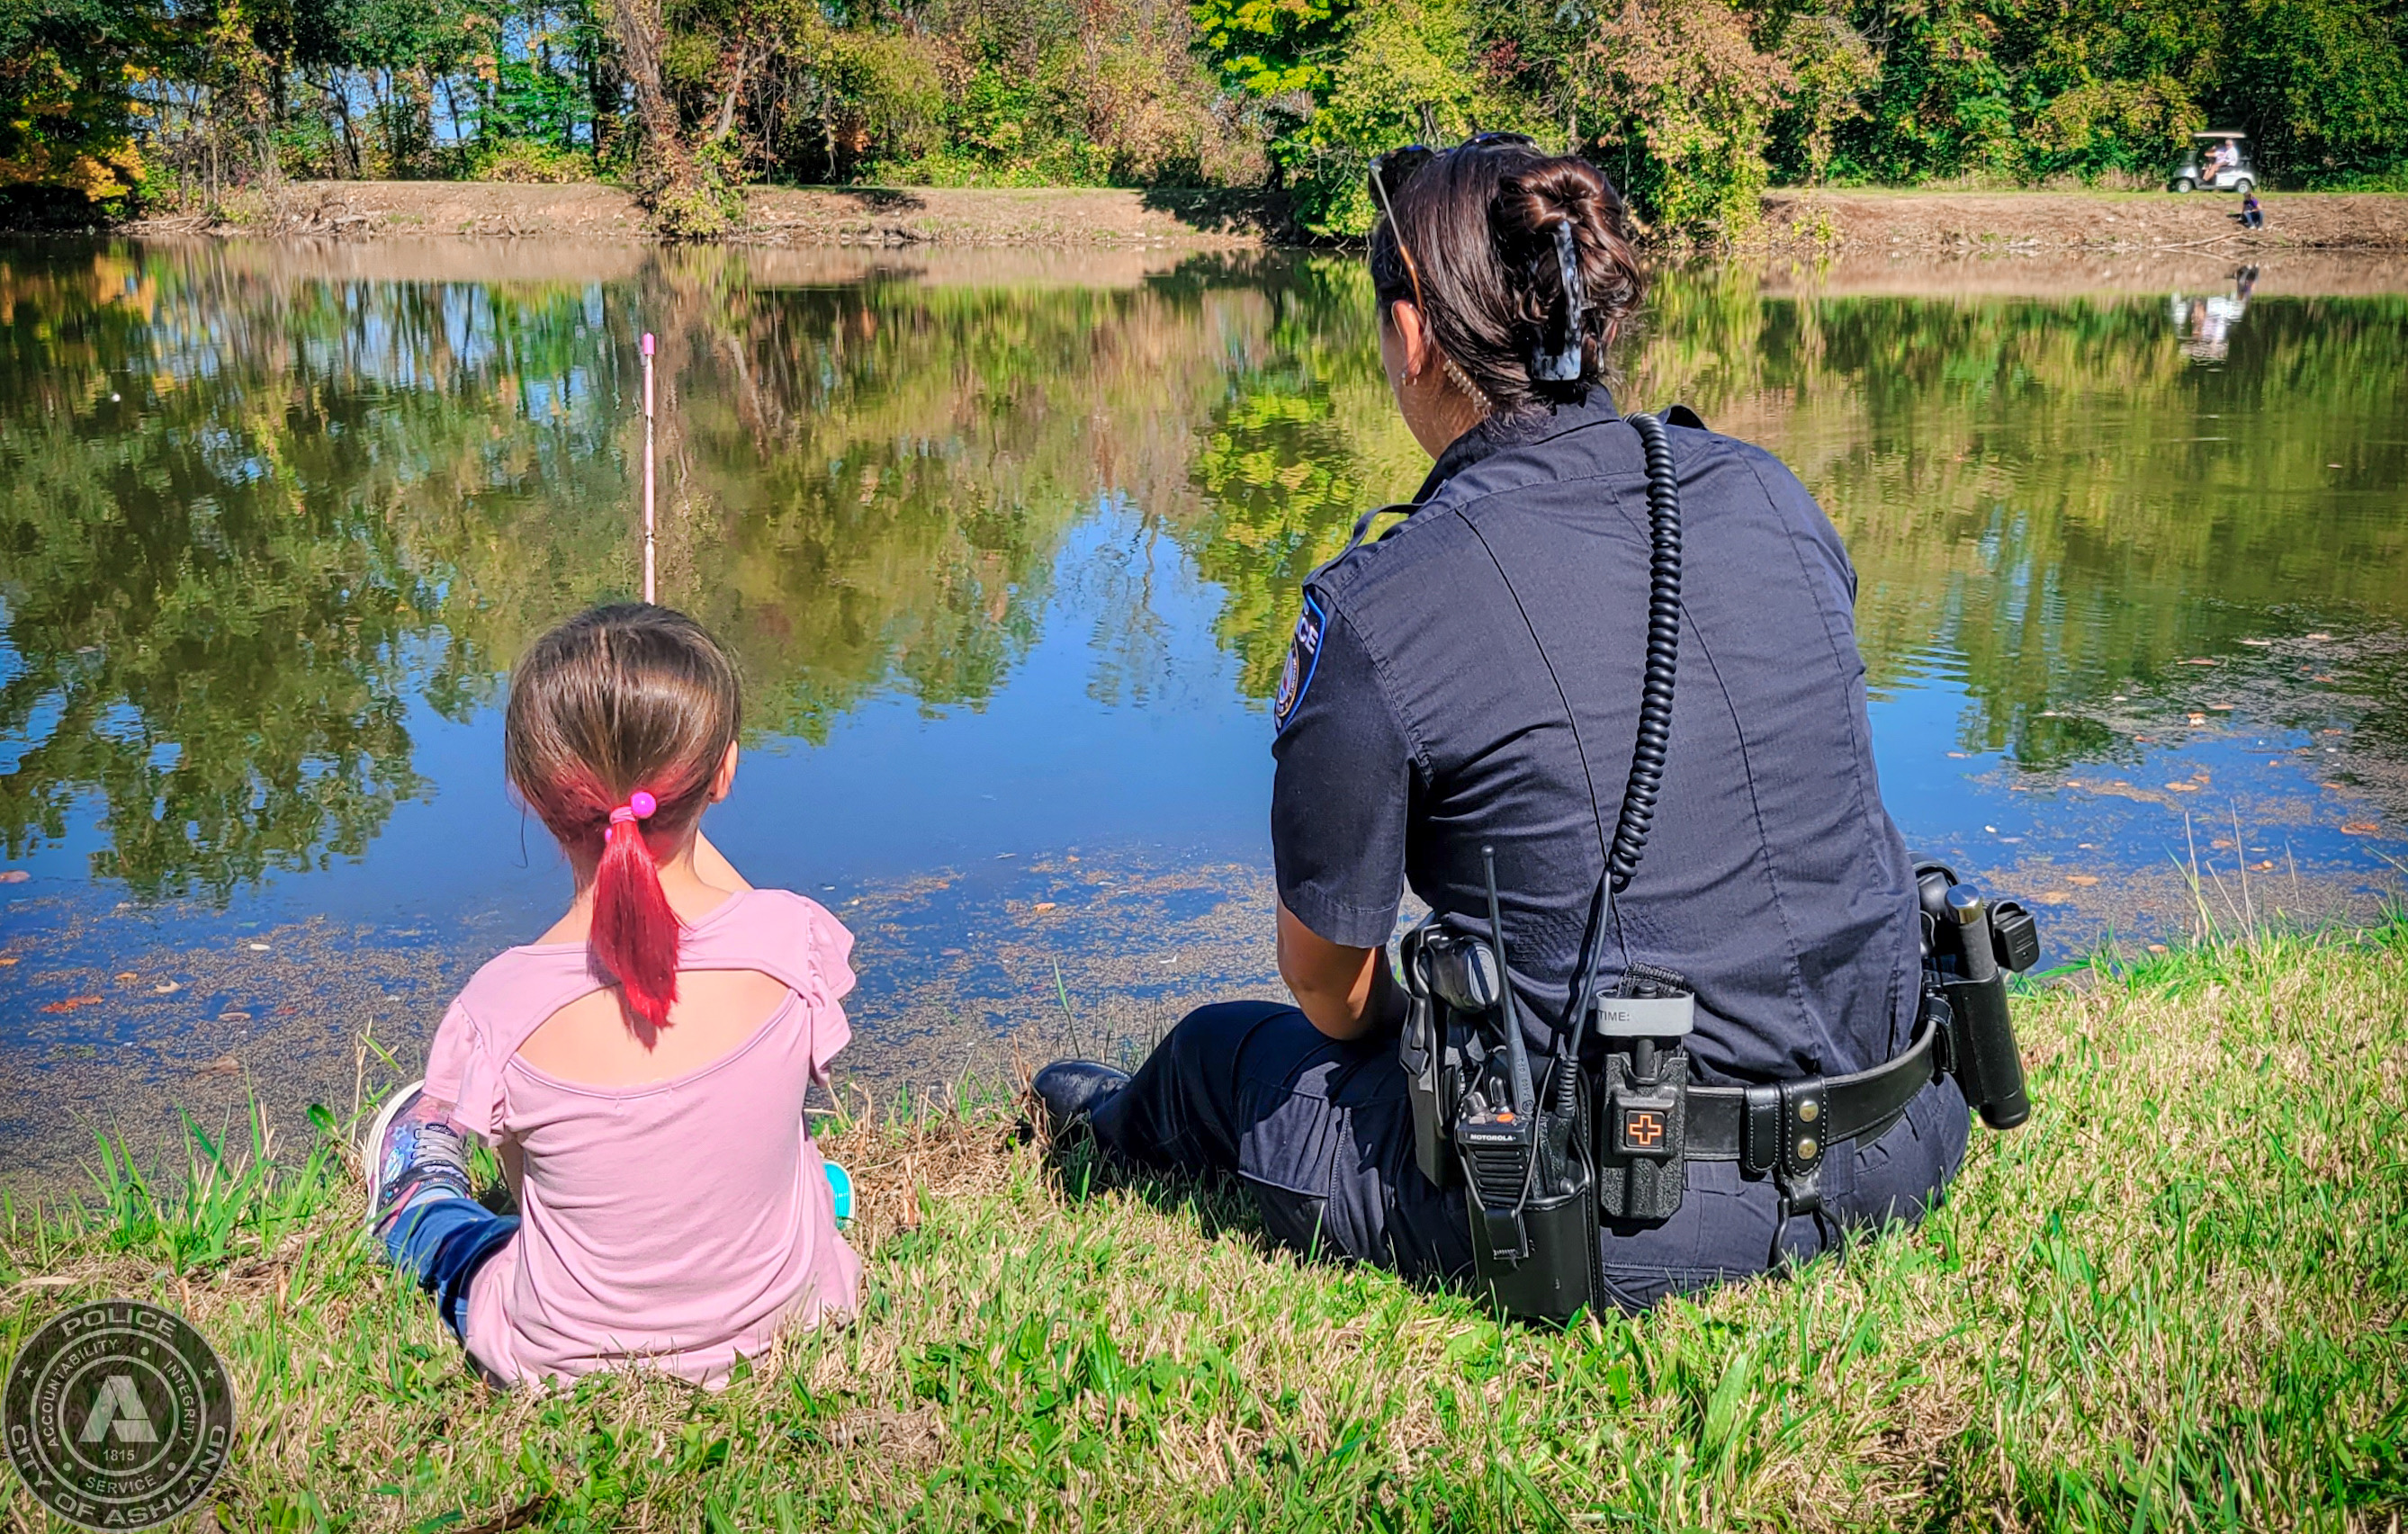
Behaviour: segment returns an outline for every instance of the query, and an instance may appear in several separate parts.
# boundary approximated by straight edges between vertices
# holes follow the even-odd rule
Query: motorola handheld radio
[[[1507,1313],[1565,1322],[1593,1301],[1599,1260],[1595,1176],[1589,1161],[1585,1104],[1578,1065],[1578,1030],[1552,1060],[1548,1092],[1542,1099],[1532,1078],[1522,1007],[1512,989],[1506,956],[1493,847],[1483,846],[1484,872],[1489,913],[1489,951],[1496,971],[1495,1003],[1485,1011],[1482,1057],[1469,1077],[1453,1125],[1453,1141],[1462,1164],[1472,1239],[1475,1280]]]
[[[1489,948],[1499,982],[1493,1005],[1484,1010],[1489,1039],[1459,1106],[1452,1131],[1470,1193],[1475,1254],[1485,1253],[1501,1262],[1518,1262],[1530,1253],[1524,1214],[1536,1158],[1538,1108],[1518,1002],[1512,992],[1505,956],[1493,847],[1484,846],[1483,856],[1490,921]]]

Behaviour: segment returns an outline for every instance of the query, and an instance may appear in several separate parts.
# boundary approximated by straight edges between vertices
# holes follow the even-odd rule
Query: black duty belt
[[[1854,1073],[1742,1087],[1691,1086],[1687,1089],[1685,1160],[1737,1161],[1752,1175],[1779,1171],[1793,1177],[1811,1176],[1833,1146],[1876,1139],[1898,1122],[1914,1099],[1940,1075],[1938,1039],[1946,1013],[1928,1006],[1909,1049],[1883,1065]]]

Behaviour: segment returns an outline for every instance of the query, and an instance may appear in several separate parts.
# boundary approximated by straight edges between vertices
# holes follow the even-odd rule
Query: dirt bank
[[[2263,194],[2265,227],[2244,232],[2235,219],[2241,200],[2229,194],[2151,193],[1987,193],[1817,190],[1767,193],[1762,225],[1753,242],[1779,251],[1817,250],[1860,260],[1868,257],[1927,258],[1934,254],[2149,251],[2230,254],[2286,250],[2408,251],[2408,196],[2372,194]]]
[[[1841,258],[1856,266],[1934,255],[2157,253],[2212,259],[2281,251],[2408,251],[2408,195],[2267,193],[2265,229],[2243,232],[2233,218],[2238,199],[2219,194],[1782,190],[1765,194],[1763,222],[1746,245],[1782,257]],[[1276,196],[1235,192],[1104,189],[756,188],[748,194],[748,221],[735,237],[743,244],[819,247],[1247,247],[1283,242],[1287,227]],[[236,198],[227,219],[164,218],[129,225],[127,234],[198,233],[360,240],[383,237],[542,238],[576,242],[634,243],[650,240],[642,211],[623,190],[602,185],[334,181],[296,183]]]
[[[1207,191],[1144,191],[1115,189],[755,188],[747,194],[748,219],[733,237],[749,244],[872,247],[1065,245],[1227,247],[1262,245],[1279,222],[1260,194]],[[475,182],[304,181],[232,199],[224,220],[202,216],[147,220],[126,227],[136,236],[184,233],[356,240],[400,237],[538,237],[576,242],[638,242],[651,239],[642,210],[626,192],[601,184],[535,185]]]

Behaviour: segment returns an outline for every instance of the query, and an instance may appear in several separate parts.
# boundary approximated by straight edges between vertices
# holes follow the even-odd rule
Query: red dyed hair
[[[707,631],[685,615],[655,605],[623,604],[591,609],[543,635],[514,667],[506,718],[506,768],[511,783],[572,858],[595,861],[590,947],[600,968],[619,982],[628,1012],[654,1027],[664,1026],[676,995],[681,926],[661,888],[655,851],[680,846],[709,801],[710,787],[740,724],[740,695],[735,664]],[[611,820],[641,793],[656,805],[648,818]]]

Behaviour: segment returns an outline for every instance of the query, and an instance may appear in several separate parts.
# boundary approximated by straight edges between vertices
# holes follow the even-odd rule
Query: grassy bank
[[[718,1397],[657,1381],[593,1380],[562,1398],[499,1398],[471,1380],[424,1302],[386,1277],[357,1233],[360,1197],[338,1153],[295,1147],[212,1174],[174,1201],[119,1173],[87,1211],[9,1210],[0,1240],[0,1353],[67,1298],[132,1294],[178,1306],[213,1340],[242,1384],[243,1441],[219,1491],[225,1527],[795,1529],[807,1527],[1490,1528],[1633,1524],[1652,1527],[2395,1527],[2408,1493],[2408,921],[2364,934],[2279,938],[2155,958],[2018,1004],[2040,1110],[2014,1137],[1979,1136],[1955,1198],[1919,1231],[1890,1233],[1792,1278],[1559,1333],[1493,1325],[1469,1300],[1270,1253],[1223,1190],[1107,1185],[1077,1164],[1056,1175],[999,1114],[841,1131],[832,1148],[862,1183],[870,1298],[858,1325],[804,1339]],[[13,1483],[12,1527],[39,1527]]]

